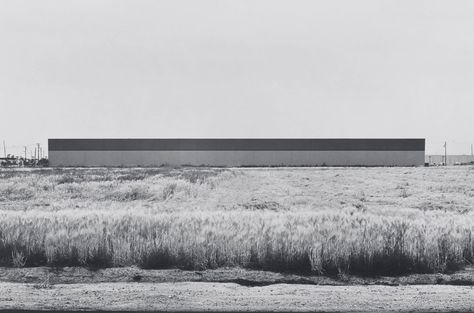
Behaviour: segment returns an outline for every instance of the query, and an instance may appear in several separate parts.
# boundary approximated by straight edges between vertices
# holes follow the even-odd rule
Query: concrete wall
[[[51,150],[49,154],[49,161],[51,166],[153,166],[170,165],[174,166],[185,165],[202,166],[200,165],[213,166],[318,166],[324,165],[331,166],[419,166],[424,164],[425,156],[424,151],[187,151],[101,151],[89,151],[85,150],[75,151],[71,150],[61,151]]]

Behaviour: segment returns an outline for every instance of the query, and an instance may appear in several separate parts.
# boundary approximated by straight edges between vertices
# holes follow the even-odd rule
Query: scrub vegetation
[[[0,169],[0,266],[83,266],[93,268],[117,267],[135,265],[145,268],[177,268],[199,270],[223,267],[234,267],[322,275],[399,275],[409,273],[449,272],[474,262],[474,166],[439,168],[297,168],[241,169],[180,168],[134,169],[79,168],[75,169]]]

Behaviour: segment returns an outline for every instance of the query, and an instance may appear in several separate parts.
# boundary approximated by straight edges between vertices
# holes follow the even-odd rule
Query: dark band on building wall
[[[425,151],[425,139],[48,139],[49,151]]]

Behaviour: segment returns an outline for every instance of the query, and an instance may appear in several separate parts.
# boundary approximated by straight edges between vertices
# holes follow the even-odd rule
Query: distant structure
[[[141,166],[190,166],[247,167],[290,166],[420,166],[424,164],[425,158],[425,139],[49,139],[49,165],[56,167],[67,166],[71,167],[76,166],[92,167],[103,166],[109,167],[120,166],[128,167]]]
[[[457,165],[470,164],[474,164],[474,156],[470,155],[448,155],[447,158],[448,161],[446,165]],[[429,163],[429,165],[445,165],[445,156],[443,155],[426,155],[425,160],[426,163]]]

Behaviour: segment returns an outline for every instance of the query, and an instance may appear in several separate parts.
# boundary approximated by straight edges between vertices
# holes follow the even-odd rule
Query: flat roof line
[[[135,139],[131,138],[123,139],[116,138],[112,139],[99,138],[81,139],[53,139],[48,139],[48,143],[49,151],[425,151],[425,139],[421,138],[351,138],[338,138],[334,139],[312,138],[244,138],[214,139],[208,138],[196,139],[184,138],[180,139],[176,138],[164,139]]]

